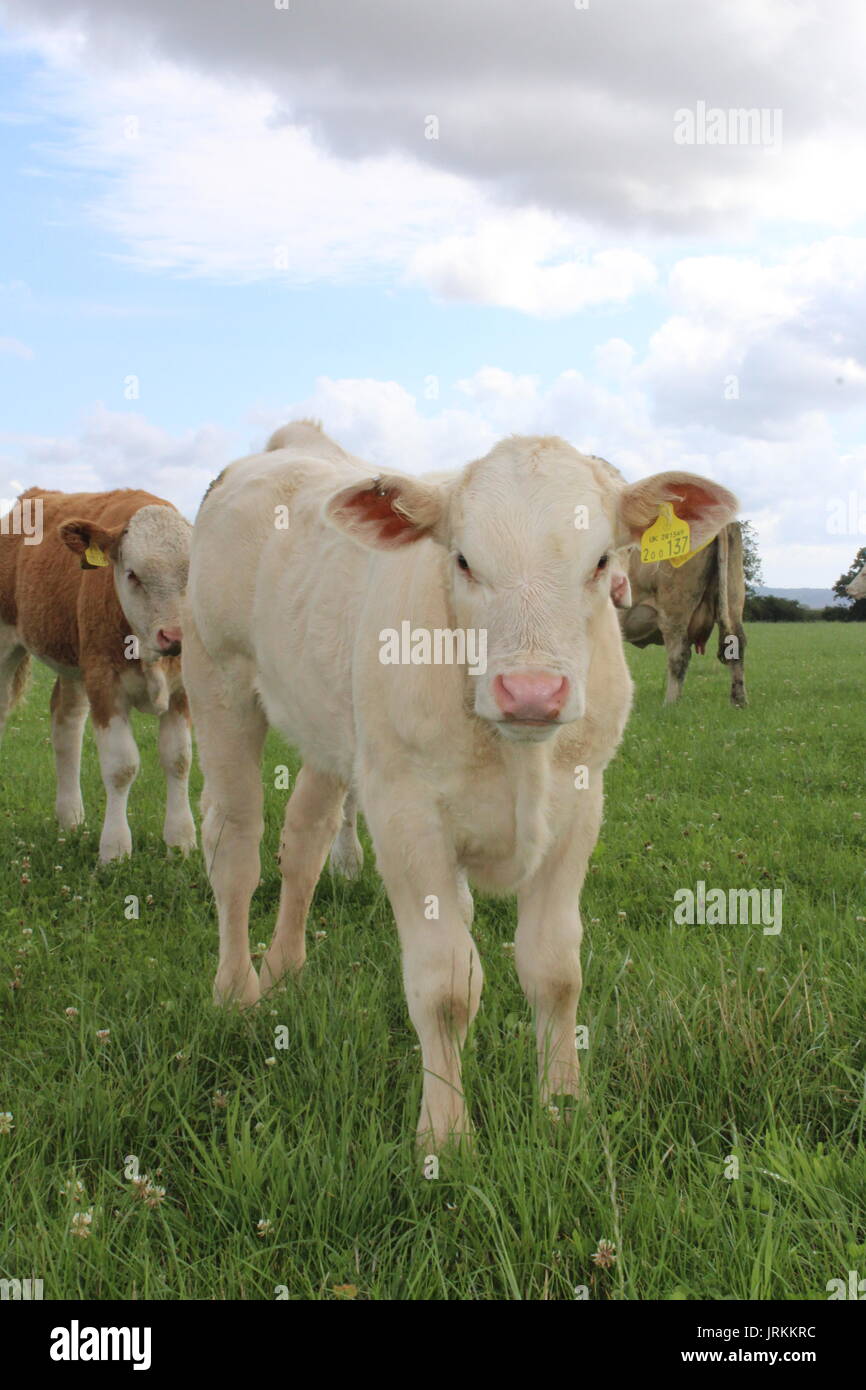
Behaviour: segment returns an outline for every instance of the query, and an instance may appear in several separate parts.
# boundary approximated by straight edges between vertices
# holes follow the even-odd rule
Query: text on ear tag
[[[711,543],[714,537],[710,537],[699,546],[694,549],[690,550],[685,554],[677,557],[671,557],[670,562],[673,567],[678,568],[690,561],[693,557]]]
[[[676,516],[670,503],[661,502],[659,515],[641,536],[641,559],[643,563],[652,563],[665,560],[680,564],[689,558],[690,529],[686,521]]]

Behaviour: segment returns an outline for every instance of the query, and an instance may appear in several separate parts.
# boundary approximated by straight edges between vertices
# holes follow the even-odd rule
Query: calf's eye
[[[606,568],[610,557],[606,554],[600,557],[597,564],[597,569],[602,570]]]
[[[141,587],[142,582],[133,570],[127,570],[126,576],[129,582],[135,587]]]
[[[458,566],[465,572],[469,572],[471,570],[467,560],[462,554],[458,553],[456,558]]]

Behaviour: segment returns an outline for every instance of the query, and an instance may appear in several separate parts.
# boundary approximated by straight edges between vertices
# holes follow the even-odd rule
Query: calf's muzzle
[[[176,656],[181,652],[182,630],[178,628],[159,629],[156,636],[157,645],[165,655]]]
[[[570,689],[567,677],[543,671],[531,672],[519,672],[497,676],[493,684],[493,692],[497,705],[507,720],[523,723],[539,724],[555,722],[565,703]]]

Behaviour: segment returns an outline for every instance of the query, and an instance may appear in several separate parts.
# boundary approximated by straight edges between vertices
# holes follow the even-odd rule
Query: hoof
[[[259,1002],[260,994],[259,981],[251,963],[247,975],[241,977],[217,974],[214,984],[213,997],[215,1005],[223,1007],[251,1008]]]

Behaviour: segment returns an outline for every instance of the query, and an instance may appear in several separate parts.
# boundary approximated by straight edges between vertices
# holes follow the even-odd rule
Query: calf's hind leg
[[[330,847],[342,819],[345,782],[305,765],[301,770],[286,808],[279,856],[282,876],[282,884],[278,915],[273,937],[260,969],[260,986],[263,993],[289,972],[299,972],[305,961],[305,925],[310,902]]]
[[[167,846],[178,848],[185,855],[196,846],[196,833],[188,798],[188,785],[192,748],[187,700],[185,694],[176,691],[171,697],[169,709],[159,717],[159,754],[166,780],[166,811],[162,836]]]
[[[83,734],[89,705],[82,681],[58,678],[53,688],[50,702],[51,714],[51,734],[55,757],[57,786],[55,808],[57,819],[63,829],[72,829],[84,821],[85,813],[80,790],[80,771]]]
[[[20,645],[14,629],[0,623],[0,738],[8,716],[23,692],[29,667],[29,655],[24,647]]]
[[[744,707],[748,704],[744,678],[744,655],[746,639],[742,624],[737,623],[727,629],[720,620],[717,659],[731,672],[731,703],[736,707]]]
[[[248,681],[237,670],[223,674],[214,666],[190,624],[184,635],[184,678],[196,730],[199,758],[204,775],[202,837],[202,849],[217,908],[219,927],[219,963],[214,985],[215,1003],[256,1004],[260,991],[249,948],[249,905],[260,878],[259,846],[263,830],[261,756],[268,724]]]
[[[665,699],[665,704],[677,703],[681,695],[691,656],[691,645],[687,632],[667,630],[663,632],[664,643],[667,659],[667,681]]]
[[[342,823],[330,851],[329,863],[332,870],[349,880],[355,879],[363,871],[364,855],[357,831],[357,801],[354,793],[350,791],[346,795],[342,815]]]

